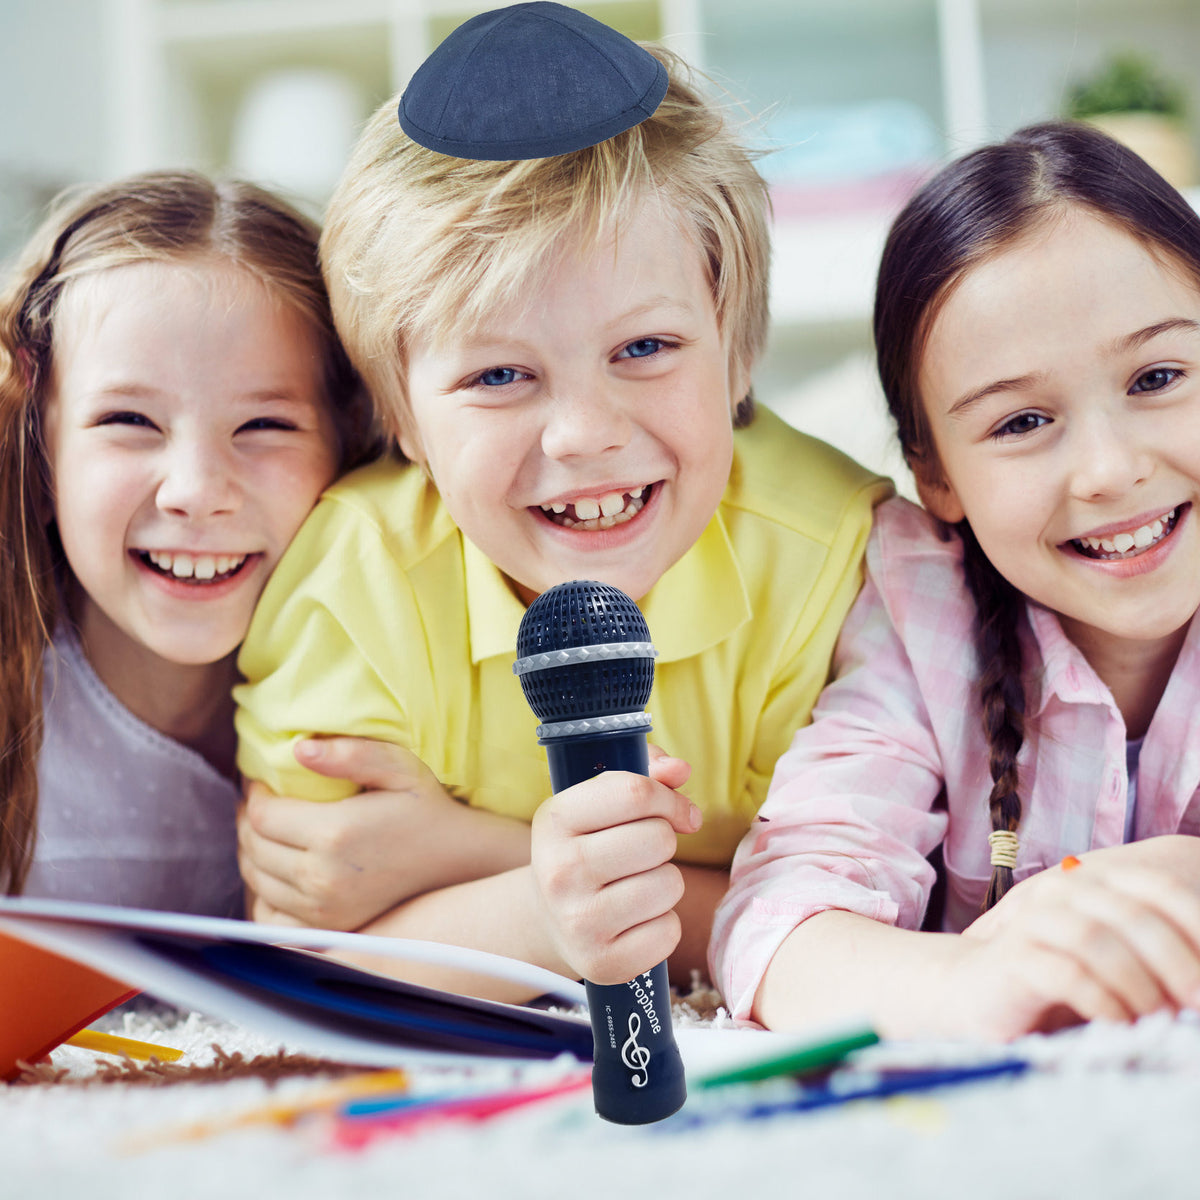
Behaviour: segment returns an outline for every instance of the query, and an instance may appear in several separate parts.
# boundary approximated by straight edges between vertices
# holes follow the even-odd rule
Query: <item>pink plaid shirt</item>
[[[716,916],[709,965],[734,1017],[748,1018],[758,985],[777,947],[802,920],[825,909],[846,910],[909,929],[920,928],[934,876],[925,856],[942,843],[948,884],[943,929],[960,932],[979,913],[990,876],[988,755],[975,691],[973,604],[963,579],[959,539],[943,542],[925,512],[902,498],[880,505],[867,553],[865,585],[843,628],[834,660],[834,679],[778,764],[759,818],[740,844],[732,866],[731,887]],[[1015,879],[1024,879],[1072,853],[1122,843],[1127,799],[1126,728],[1109,690],[1064,633],[1054,613],[1030,602],[1022,635],[1024,661],[1030,665],[1026,738],[1018,760],[1023,808]],[[1135,840],[1172,833],[1200,834],[1200,624],[1194,623],[1144,741],[1138,767]]]

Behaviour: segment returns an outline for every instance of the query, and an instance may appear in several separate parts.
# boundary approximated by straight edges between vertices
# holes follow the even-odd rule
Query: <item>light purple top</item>
[[[236,787],[196,752],[163,735],[129,712],[95,674],[73,632],[62,624],[44,658],[44,738],[38,764],[39,806],[34,861],[23,893],[28,896],[76,900],[214,916],[239,917],[243,914],[243,888],[237,866],[235,814],[240,795]]]

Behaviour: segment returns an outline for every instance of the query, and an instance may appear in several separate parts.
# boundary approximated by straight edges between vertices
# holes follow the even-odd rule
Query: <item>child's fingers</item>
[[[557,916],[569,946],[578,948],[568,956],[576,971],[596,983],[624,982],[668,957],[678,943],[682,927],[674,908],[684,896],[683,875],[675,865],[667,863],[647,872],[623,878],[593,894],[572,896],[558,909]]]
[[[276,840],[262,837],[251,829],[239,830],[239,860],[244,876],[249,868],[262,875],[295,884],[302,875],[306,851]]]
[[[579,876],[575,883],[587,887],[600,888],[619,880],[653,870],[672,859],[677,849],[677,835],[668,822],[660,818],[649,818],[594,832],[575,842]]]
[[[689,780],[691,773],[691,768],[689,763],[682,759],[669,756],[665,756],[649,763],[649,777],[673,789],[681,788]]]
[[[672,863],[661,863],[648,870],[620,878],[605,887],[600,894],[599,901],[608,922],[608,929],[599,931],[599,935],[611,941],[637,926],[672,911],[682,900],[685,888],[682,872]]]
[[[1073,987],[1084,987],[1084,979],[1094,982],[1118,1004],[1119,1020],[1155,1012],[1169,1003],[1169,998],[1153,968],[1143,959],[1130,935],[1142,922],[1117,898],[1101,895],[1088,896],[1086,908],[1059,906],[1044,914],[1036,928],[1037,944],[1056,953],[1062,961],[1074,964],[1070,974]],[[1162,926],[1161,921],[1151,917],[1150,924]],[[1073,1002],[1075,997],[1063,997]]]
[[[1024,966],[1031,990],[1039,997],[1037,1008],[1042,1013],[1065,1008],[1075,1013],[1081,1021],[1105,1020],[1126,1023],[1134,1015],[1121,998],[1091,972],[1086,964],[1070,954],[1044,947],[1032,947],[1024,959]],[[1036,1021],[1014,1033],[1029,1032],[1038,1025]]]
[[[253,914],[256,921],[270,920],[261,914],[267,911],[287,917],[287,921],[276,920],[272,923],[311,924],[305,917],[304,897],[287,882],[264,871],[256,865],[239,858],[239,863],[245,884],[255,895]]]
[[[428,774],[428,768],[415,754],[395,744],[375,739],[338,736],[303,738],[294,745],[293,754],[300,764],[310,770],[328,777],[347,780],[366,790],[405,791]]]
[[[275,907],[262,897],[255,896],[250,913],[251,919],[257,923],[293,927],[302,927],[305,923],[286,912]]]
[[[580,963],[577,968],[583,977],[597,984],[620,984],[625,983],[667,959],[679,943],[682,931],[680,920],[673,910],[624,931],[608,944],[597,948],[586,962]]]
[[[1136,977],[1131,985],[1144,989],[1132,1005],[1138,1015],[1156,1010],[1168,1003],[1178,1008],[1194,1005],[1200,992],[1200,945],[1196,944],[1200,928],[1200,905],[1193,891],[1164,873],[1133,869],[1110,873],[1088,887],[1088,879],[1070,880],[1078,885],[1089,911],[1107,923],[1137,960],[1143,972],[1154,981],[1155,995],[1150,994]]]
[[[239,824],[245,824],[262,839],[303,850],[311,848],[319,839],[324,828],[335,817],[334,806],[336,802],[316,802],[277,795],[260,783],[253,783],[247,788],[243,819]]]
[[[648,747],[649,753],[649,776],[666,786],[674,788],[682,787],[691,775],[691,765],[685,760],[669,755],[660,748],[652,744]]]
[[[634,773],[609,771],[560,792],[539,809],[538,818],[552,822],[555,832],[562,836],[578,836],[630,822],[653,817],[661,818],[679,833],[690,833],[699,828],[701,821],[699,810],[682,794],[652,779]]]

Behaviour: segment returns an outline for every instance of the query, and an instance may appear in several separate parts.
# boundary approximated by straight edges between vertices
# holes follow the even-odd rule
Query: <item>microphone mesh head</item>
[[[571,648],[626,642],[649,643],[649,629],[637,604],[620,589],[596,581],[571,581],[546,590],[529,606],[520,624],[516,649],[519,659]],[[653,660],[652,656],[577,662],[531,671],[519,676],[523,692],[535,715],[545,724],[644,710],[653,684]]]

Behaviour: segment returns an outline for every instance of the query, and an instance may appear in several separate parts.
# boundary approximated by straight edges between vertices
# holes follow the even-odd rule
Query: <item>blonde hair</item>
[[[553,158],[495,162],[454,158],[423,148],[400,129],[393,98],[370,118],[328,208],[320,251],[338,329],[382,419],[395,435],[406,430],[408,403],[405,374],[408,351],[416,335],[437,342],[458,331],[482,327],[489,311],[528,290],[568,238],[598,239],[616,233],[646,199],[655,199],[684,223],[703,255],[720,326],[729,349],[730,379],[747,379],[766,339],[769,261],[768,202],[765,183],[719,109],[688,82],[683,61],[659,47],[649,47],[668,69],[671,85],[653,117],[600,144]],[[749,422],[753,407],[748,396],[739,407],[739,425]]]
[[[365,394],[336,336],[318,262],[316,225],[267,191],[242,182],[214,182],[194,172],[152,172],[110,183],[70,189],[58,197],[10,273],[0,300],[0,647],[0,888],[19,894],[28,871],[36,829],[37,765],[42,733],[42,659],[58,618],[57,570],[61,556],[50,521],[48,471],[41,435],[41,417],[53,368],[55,318],[73,282],[113,267],[142,261],[187,262],[217,258],[248,272],[310,323],[321,355],[326,393],[339,439],[342,468],[369,457],[376,443]]]

